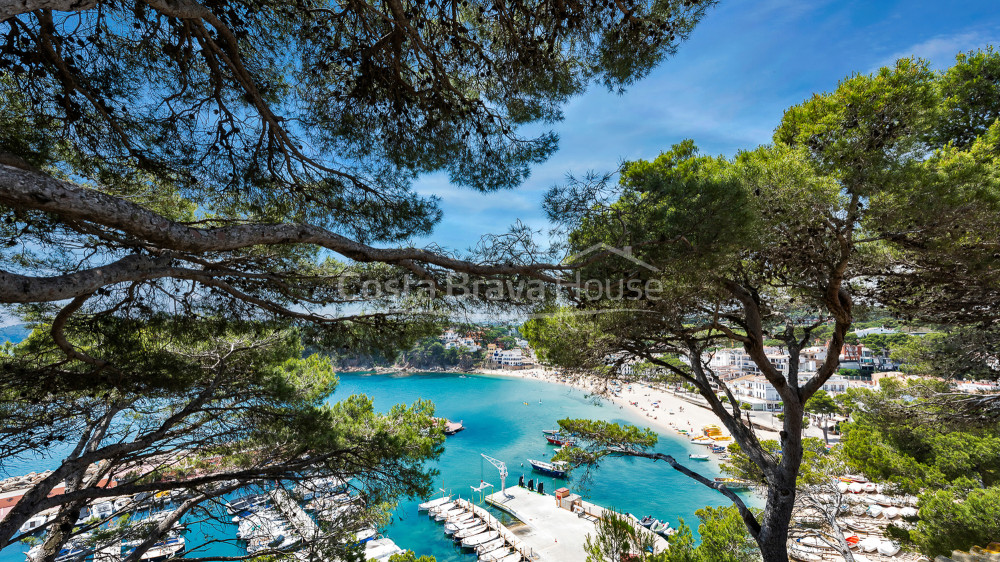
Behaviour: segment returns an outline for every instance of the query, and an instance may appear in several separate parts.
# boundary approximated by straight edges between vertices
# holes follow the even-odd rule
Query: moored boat
[[[689,454],[689,459],[693,460],[702,461],[707,461],[710,459],[709,455],[699,454]]]
[[[451,501],[451,496],[444,496],[436,499],[421,503],[418,507],[418,511],[427,511],[431,509],[439,506]]]
[[[535,470],[544,474],[558,478],[567,478],[568,464],[563,461],[557,461],[552,463],[531,459],[527,459],[528,461]]]

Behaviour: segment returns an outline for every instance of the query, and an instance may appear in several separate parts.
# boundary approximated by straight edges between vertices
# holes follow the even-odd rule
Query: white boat
[[[418,511],[427,511],[431,509],[442,505],[451,501],[451,496],[445,496],[443,497],[432,500],[419,504]]]
[[[496,539],[480,545],[475,548],[476,552],[481,555],[485,553],[491,552],[505,545],[506,541],[502,538],[498,538]]]
[[[450,510],[444,511],[438,511],[434,516],[435,521],[444,521],[452,517],[455,517],[466,512],[463,508],[455,508]]]
[[[501,547],[480,555],[478,560],[481,562],[493,562],[508,557],[513,551],[505,544]]]
[[[918,511],[916,508],[907,506],[900,509],[900,515],[905,518],[918,517]]]
[[[790,558],[803,562],[818,562],[822,560],[822,556],[809,547],[794,544],[789,547],[788,552]]]
[[[132,498],[127,496],[125,497],[120,497],[114,500],[113,505],[115,512],[119,512],[122,511],[132,503]]]
[[[455,508],[457,504],[453,501],[443,503],[429,509],[428,513],[433,516],[439,513],[444,511],[448,511]]]
[[[404,551],[400,548],[390,539],[385,538],[367,542],[364,554],[365,560],[376,560],[380,561],[387,560],[394,554],[402,554]]]
[[[883,508],[876,504],[872,504],[868,509],[868,513],[871,517],[875,518],[879,518],[883,513]]]
[[[113,504],[109,501],[103,501],[105,502],[100,502],[93,506],[91,514],[92,516],[103,520],[111,516],[114,512]]]
[[[485,523],[480,523],[474,526],[463,529],[455,532],[453,537],[457,540],[462,539],[472,536],[474,536],[485,532],[489,529]]]
[[[878,537],[873,536],[869,536],[859,542],[858,545],[859,549],[865,552],[875,552],[878,548],[881,541]]]
[[[899,514],[899,509],[895,507],[890,507],[886,509],[883,512],[886,519],[892,519],[896,518]]]
[[[499,537],[499,533],[495,531],[489,531],[467,537],[461,541],[461,545],[466,548],[472,548],[493,540]]]
[[[484,524],[477,518],[472,518],[458,522],[450,522],[445,524],[445,531],[446,535],[452,535],[461,530]]]
[[[848,492],[849,486],[849,484],[841,481],[837,483],[838,490],[840,493],[844,493]]]
[[[699,454],[689,454],[689,459],[694,460],[703,461],[707,461],[710,459],[709,455]]]
[[[521,562],[523,558],[519,551],[501,559],[499,562]]]
[[[893,556],[899,552],[901,548],[899,544],[891,541],[883,541],[878,544],[877,551],[884,556]]]
[[[863,488],[865,492],[872,493],[876,491],[876,486],[873,482],[868,482],[863,484]]]
[[[848,489],[851,493],[861,493],[863,490],[863,485],[857,482],[853,482],[849,484]]]

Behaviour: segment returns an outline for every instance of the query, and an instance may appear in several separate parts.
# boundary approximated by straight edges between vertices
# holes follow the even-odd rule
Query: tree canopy
[[[234,486],[332,476],[357,478],[371,507],[351,522],[334,523],[322,546],[339,549],[339,539],[400,495],[425,495],[432,472],[423,464],[439,454],[442,437],[425,402],[376,414],[371,401],[359,396],[328,405],[335,383],[328,360],[304,356],[303,349],[377,356],[393,354],[440,330],[442,315],[471,294],[472,306],[490,306],[465,285],[446,302],[440,289],[457,273],[483,280],[550,280],[569,267],[548,262],[518,224],[461,256],[439,247],[416,248],[407,240],[430,233],[441,216],[437,197],[415,194],[411,183],[422,174],[444,172],[453,184],[484,192],[515,187],[558,147],[555,133],[523,135],[522,126],[544,126],[561,118],[561,104],[592,85],[620,91],[675,51],[712,2],[664,0],[578,3],[463,2],[254,2],[29,0],[0,5],[0,314],[23,318],[36,332],[0,357],[0,441],[3,463],[60,440],[71,443],[53,474],[36,484],[0,526],[0,547],[17,538],[17,528],[39,508],[58,508],[43,547],[50,555],[82,530],[72,526],[82,505],[107,495],[99,477],[122,473],[121,493],[184,488],[193,495],[171,518],[210,504]],[[68,482],[68,494],[46,497],[59,480]],[[178,477],[194,468],[208,475]]]
[[[650,161],[625,162],[615,186],[608,176],[592,176],[551,191],[546,204],[551,218],[561,220],[568,231],[567,245],[581,253],[601,243],[629,250],[621,259],[583,261],[580,278],[600,281],[566,292],[567,310],[538,319],[531,332],[549,360],[566,356],[557,350],[568,349],[558,326],[565,325],[581,335],[568,339],[587,342],[565,366],[619,374],[603,366],[639,359],[653,363],[692,383],[767,480],[767,504],[760,518],[741,508],[743,518],[766,560],[786,560],[785,546],[802,452],[803,406],[838,369],[839,356],[855,317],[855,305],[889,310],[907,319],[935,322],[990,321],[996,317],[996,228],[1000,221],[996,184],[1000,130],[994,101],[962,98],[957,92],[1000,85],[1000,76],[992,72],[1000,56],[989,50],[960,56],[946,72],[933,72],[924,60],[905,59],[871,74],[845,77],[831,93],[818,94],[786,111],[769,145],[743,151],[732,158],[704,156],[687,140]],[[742,347],[785,404],[779,459],[767,453],[743,417],[741,404],[709,365],[710,350],[733,345]],[[831,324],[825,360],[808,376],[800,372],[801,350],[813,342],[813,330]],[[764,345],[778,339],[789,356],[787,369],[772,365]]]

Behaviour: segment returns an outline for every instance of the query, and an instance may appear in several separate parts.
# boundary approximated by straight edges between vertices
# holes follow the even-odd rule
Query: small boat
[[[458,540],[473,536],[478,535],[488,530],[486,523],[478,522],[480,524],[460,530],[455,532],[453,538]]]
[[[735,491],[742,491],[749,490],[754,483],[750,481],[730,478],[715,477],[715,482],[723,484],[729,489]]]
[[[702,461],[707,461],[710,459],[709,455],[703,455],[699,454],[697,455],[693,454],[689,454],[689,459],[693,460]]]
[[[865,492],[870,493],[874,493],[876,490],[876,485],[871,482],[867,482],[863,484],[863,488]]]
[[[869,536],[859,542],[858,547],[861,551],[866,552],[875,552],[878,548],[881,542],[879,538],[875,536]]]
[[[558,434],[561,430],[557,428],[557,429],[544,430],[541,432],[545,435],[554,435]]]
[[[846,482],[841,481],[837,483],[837,485],[838,491],[843,494],[843,493],[847,493],[849,488],[849,484]]]
[[[808,547],[796,545],[792,545],[788,550],[788,554],[791,559],[803,562],[818,562],[824,559],[819,554],[812,549]]]
[[[501,547],[485,553],[481,555],[478,560],[481,562],[495,562],[506,558],[514,552],[505,542]]]
[[[664,529],[668,527],[668,525],[665,525],[662,521],[656,520],[649,528],[652,532],[660,534]]]
[[[544,474],[558,478],[567,478],[568,464],[564,461],[558,461],[550,463],[531,459],[527,459],[533,468],[535,470]]]
[[[855,546],[860,542],[860,538],[856,535],[852,535],[845,538],[845,542],[847,542],[851,547]]]
[[[894,519],[899,515],[900,511],[897,507],[887,507],[883,513],[886,519]]]
[[[656,520],[651,517],[652,516],[647,515],[642,519],[638,522],[644,527],[649,528]]]
[[[546,439],[549,444],[560,446],[567,445],[572,445],[576,442],[570,438],[557,433],[553,435],[547,435]]]
[[[433,518],[437,521],[444,521],[452,517],[455,517],[465,512],[465,510],[461,508],[455,508],[450,510],[437,512]]]
[[[857,482],[853,482],[849,484],[848,489],[851,493],[861,493],[863,490],[863,485]]]
[[[493,540],[499,537],[499,533],[495,531],[487,531],[489,532],[484,532],[478,535],[473,535],[462,540],[461,546],[465,548],[472,548]]]
[[[523,559],[522,555],[519,551],[509,555],[499,560],[498,562],[521,562]]]
[[[881,554],[885,556],[895,556],[899,552],[901,548],[899,544],[892,541],[881,541],[877,547],[877,551]]]
[[[435,508],[439,507],[447,503],[452,501],[450,494],[449,496],[445,496],[424,502],[418,505],[418,511],[428,511]]]
[[[868,514],[873,518],[879,518],[883,513],[883,508],[876,504],[872,504],[868,510]]]
[[[498,538],[478,546],[475,549],[478,554],[483,554],[494,551],[504,546],[507,542],[502,538]]]
[[[907,506],[900,509],[900,516],[906,518],[912,518],[918,516],[918,511],[916,508]]]

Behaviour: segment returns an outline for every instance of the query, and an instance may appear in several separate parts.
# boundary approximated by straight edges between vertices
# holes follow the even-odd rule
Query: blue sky
[[[560,136],[560,149],[550,160],[534,169],[530,178],[517,190],[484,195],[450,185],[444,175],[425,176],[416,185],[417,192],[441,196],[444,217],[432,236],[414,241],[422,245],[432,241],[457,251],[471,247],[482,234],[501,232],[518,219],[538,229],[547,225],[539,205],[546,189],[563,181],[567,173],[613,170],[622,160],[650,159],[680,140],[692,137],[704,153],[729,155],[768,142],[785,109],[817,93],[831,91],[845,75],[870,72],[901,57],[916,55],[929,60],[938,68],[948,68],[956,53],[1000,44],[1000,5],[997,1],[865,0],[720,0],[675,55],[620,97],[596,87],[567,104],[564,120],[552,127]]]

